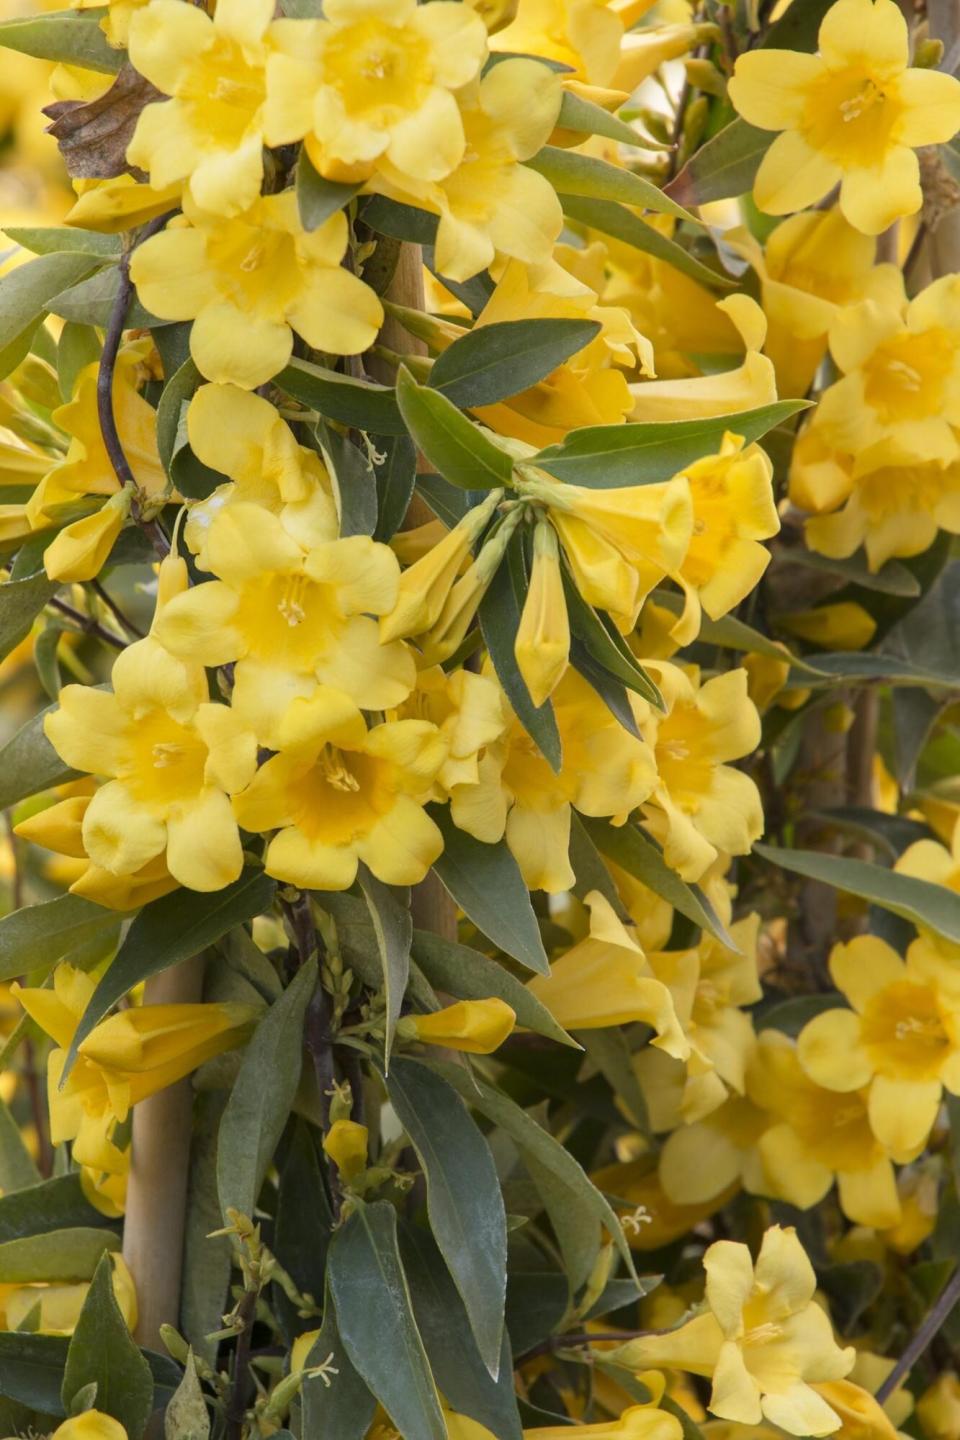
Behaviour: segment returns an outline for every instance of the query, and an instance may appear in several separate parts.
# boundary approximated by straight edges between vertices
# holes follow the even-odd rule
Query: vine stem
[[[905,1378],[936,1336],[960,1300],[960,1264],[959,1262],[950,1279],[892,1370],[875,1393],[875,1398],[880,1405],[885,1402]]]
[[[52,598],[47,602],[50,607],[71,620],[85,633],[93,635],[114,647],[118,649],[125,649],[128,642],[90,616],[84,614],[71,605],[56,598]]]

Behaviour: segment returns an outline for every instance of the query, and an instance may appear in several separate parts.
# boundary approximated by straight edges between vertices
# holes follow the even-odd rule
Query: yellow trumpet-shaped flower
[[[777,399],[776,377],[772,361],[761,352],[766,339],[767,323],[762,310],[748,295],[734,295],[716,303],[716,309],[728,317],[739,333],[746,349],[741,366],[712,375],[698,375],[687,378],[637,381],[629,386],[634,401],[630,419],[649,422],[700,419],[710,416],[731,414],[771,404]]]
[[[728,763],[752,752],[760,742],[760,717],[747,694],[747,674],[741,667],[700,683],[699,672],[658,661],[649,663],[667,706],[665,715],[635,698],[642,733],[654,753],[658,779],[644,806],[646,823],[663,846],[666,860],[687,881],[699,880],[721,852],[728,855],[745,854],[762,832],[763,819],[759,794],[754,781]]]
[[[136,248],[129,270],[143,305],[164,320],[194,320],[190,338],[191,355],[206,379],[253,389],[273,378],[290,360],[294,330],[313,348],[335,354],[359,354],[371,345],[383,320],[382,305],[372,290],[341,264],[347,243],[347,221],[340,211],[309,233],[300,224],[295,192],[292,188],[256,199],[247,211],[232,217],[211,216],[185,200],[185,215]]]
[[[152,636],[126,648],[114,662],[111,693],[83,685],[68,685],[61,691],[59,707],[46,715],[44,727],[48,739],[69,766],[108,779],[92,798],[83,817],[81,831],[84,849],[94,863],[118,876],[131,876],[164,854],[170,874],[188,888],[205,891],[220,889],[238,877],[243,866],[240,839],[228,796],[246,786],[256,768],[256,738],[230,707],[209,702],[205,672],[199,665],[187,665],[167,653]]]
[[[123,491],[110,497],[100,509],[64,527],[47,547],[44,553],[44,566],[49,578],[60,581],[83,581],[95,578],[107,560],[129,513],[132,498],[128,492]]]
[[[480,777],[480,754],[503,735],[507,721],[500,686],[490,677],[460,667],[446,674],[438,664],[419,671],[415,690],[397,713],[397,718],[411,718],[425,720],[437,726],[446,746],[446,756],[437,777],[437,798],[447,800],[454,785],[477,784]]]
[[[323,1140],[323,1150],[334,1162],[343,1181],[349,1184],[359,1176],[366,1167],[369,1133],[366,1126],[343,1118],[334,1121]]]
[[[531,264],[545,264],[563,225],[562,207],[550,182],[524,163],[547,143],[559,114],[562,92],[560,77],[533,59],[504,60],[458,95],[464,150],[456,165],[443,176],[405,177],[400,166],[390,163],[380,165],[372,186],[395,199],[417,205],[439,216],[435,252],[438,271],[454,280],[466,280],[491,265],[497,253]]]
[[[911,944],[905,961],[880,938],[864,935],[833,949],[830,959],[831,976],[854,1009],[830,1009],[809,1022],[798,1039],[798,1055],[805,1070],[817,1084],[839,1092],[868,1090],[868,1114],[873,1132],[899,1162],[913,1159],[925,1145],[940,1106],[944,1086],[952,1093],[960,1091],[960,979],[954,962],[921,937]]]
[[[516,1014],[507,1003],[495,996],[486,999],[459,1001],[440,1010],[426,1014],[413,1014],[401,1017],[396,1031],[400,1037],[467,1053],[488,1054],[496,1050],[512,1032],[516,1022]]]
[[[587,1440],[679,1440],[683,1430],[676,1416],[652,1406],[638,1405],[625,1410],[618,1419],[577,1426],[580,1435]],[[571,1433],[568,1426],[556,1427],[536,1427],[524,1430],[524,1440],[566,1440],[564,1432]]]
[[[839,1416],[842,1423],[838,1434],[841,1440],[896,1440],[898,1433],[892,1422],[870,1392],[849,1379],[838,1379],[816,1383],[813,1387]]]
[[[492,48],[500,51],[541,56],[559,62],[570,69],[573,76],[597,86],[607,86],[615,73],[624,34],[624,25],[615,8],[604,0],[518,0],[515,20],[492,37]]]
[[[899,217],[916,213],[922,204],[916,148],[950,140],[960,126],[960,84],[953,77],[931,69],[909,69],[909,37],[906,19],[894,0],[837,0],[820,23],[818,55],[775,49],[755,50],[739,57],[729,89],[731,101],[748,123],[780,133],[763,159],[753,187],[758,206],[769,213],[784,214],[810,207],[840,183],[840,209],[851,224],[868,235],[877,235]]]
[[[417,7],[414,0],[390,0],[373,7],[362,0],[331,0],[321,21],[285,20],[274,25],[276,52],[268,61],[266,123],[268,143],[278,145],[304,139],[306,151],[317,170],[329,179],[355,183],[369,178],[380,160],[388,163],[403,176],[432,182],[449,174],[464,154],[464,132],[453,92],[468,84],[478,73],[486,52],[486,27],[470,7],[437,0]]]
[[[955,1440],[960,1434],[960,1378],[954,1370],[942,1374],[924,1392],[917,1402],[917,1413],[924,1435],[933,1440]]]
[[[876,1137],[870,1125],[867,1090],[835,1092],[815,1083],[801,1067],[795,1043],[779,1032],[766,1030],[758,1037],[757,1052],[748,1076],[750,1098],[770,1113],[773,1121],[757,1142],[765,1174],[764,1192],[805,1209],[820,1202],[836,1180],[841,1209],[853,1222],[885,1230],[900,1222],[901,1210],[890,1152]]]
[[[50,1440],[128,1440],[126,1429],[117,1420],[102,1412],[94,1409],[85,1411],[64,1421],[51,1435]]]
[[[674,1331],[627,1342],[616,1353],[619,1362],[634,1368],[668,1365],[713,1379],[709,1409],[720,1418],[756,1426],[765,1418],[794,1436],[826,1435],[840,1429],[841,1419],[810,1383],[839,1380],[851,1370],[854,1349],[837,1347],[827,1314],[813,1301],[817,1278],[794,1229],[775,1226],[767,1230],[755,1265],[745,1244],[718,1240],[705,1253],[706,1299],[704,1311]]]
[[[106,233],[117,233],[134,228],[178,206],[182,187],[179,181],[161,189],[139,182],[130,173],[112,178],[74,181],[78,199],[64,218],[65,223],[83,228],[90,228]],[[149,0],[133,0],[136,5],[146,4]]]
[[[821,648],[832,650],[861,650],[872,641],[877,627],[876,620],[863,606],[853,601],[839,601],[780,615],[777,620],[780,628]]]
[[[443,849],[441,832],[423,809],[446,754],[446,745],[436,725],[417,719],[387,721],[368,730],[364,717],[340,692],[320,690],[310,698],[293,699],[276,733],[278,753],[262,764],[249,787],[234,799],[236,818],[245,829],[263,832],[278,831],[267,844],[266,871],[284,882],[311,889],[342,890],[353,884],[360,860],[384,883],[408,885],[420,882]]]
[[[588,683],[570,669],[554,692],[553,701],[564,761],[559,775],[554,772],[509,708],[506,732],[479,756],[479,782],[451,787],[451,816],[457,826],[489,844],[504,836],[528,886],[559,894],[575,883],[568,856],[572,809],[588,815],[626,818],[649,794],[656,780],[652,753],[645,743],[622,728]]]
[[[600,892],[593,891],[585,898],[590,910],[590,935],[551,962],[549,976],[536,976],[526,985],[564,1028],[591,1029],[643,1021],[657,1032],[652,1043],[679,1059],[686,1059],[690,1049],[677,1016],[670,991],[654,973],[634,935],[622,923]]]
[[[431,629],[438,620],[456,578],[473,545],[484,531],[503,495],[498,488],[479,504],[473,507],[435,544],[403,572],[393,602],[381,612],[379,631],[380,641],[384,644],[402,637],[420,634]]]
[[[530,583],[514,644],[515,657],[534,704],[539,707],[550,697],[569,665],[570,633],[556,534],[549,522],[540,520],[535,529]]]
[[[72,1141],[74,1158],[82,1165],[112,1174],[125,1174],[127,1161],[113,1141],[115,1126],[126,1118],[132,1106],[183,1077],[211,1057],[245,1042],[259,1011],[247,1005],[233,1003],[213,1004],[152,1005],[127,1008],[103,1021],[82,1041],[76,1062],[61,1087],[66,1052],[95,988],[94,978],[64,963],[55,970],[53,989],[16,989],[25,1011],[57,1042],[48,1059],[47,1080],[53,1144]]]
[[[185,181],[187,194],[198,207],[214,214],[233,215],[249,207],[259,195],[263,176],[263,111],[265,95],[266,36],[274,13],[270,0],[224,0],[211,18],[202,9],[181,7],[177,0],[152,0],[132,15],[127,44],[131,65],[170,100],[148,104],[140,113],[126,153],[129,163],[148,173],[151,186],[158,190]]]

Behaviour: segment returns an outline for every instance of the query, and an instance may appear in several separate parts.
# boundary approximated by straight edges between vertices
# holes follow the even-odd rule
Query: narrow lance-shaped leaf
[[[409,976],[410,950],[413,930],[409,904],[409,891],[398,891],[377,880],[364,865],[359,872],[359,882],[368,906],[375,933],[382,966],[384,991],[386,1001],[385,1064],[388,1069],[394,1034]]]
[[[154,1386],[150,1366],[131,1337],[113,1290],[113,1268],[109,1257],[104,1255],[96,1270],[70,1342],[63,1379],[62,1400],[68,1413],[79,1390],[92,1384],[96,1385],[96,1408],[122,1424],[130,1440],[140,1440],[152,1411]]]
[[[118,72],[124,59],[124,51],[110,46],[99,26],[99,20],[107,7],[82,12],[67,10],[7,21],[0,25],[0,46],[43,59],[109,74]]]
[[[406,368],[402,365],[398,374],[396,393],[397,402],[411,436],[429,462],[449,481],[467,490],[486,490],[509,485],[512,474],[512,460],[449,400],[437,391],[418,384]]]
[[[587,198],[576,195],[561,195],[564,213],[574,220],[611,236],[634,248],[665,262],[700,284],[717,290],[730,291],[737,283],[722,272],[711,269],[682,246],[642,220],[623,205],[611,200]]]
[[[462,1299],[483,1361],[494,1380],[499,1372],[506,1284],[507,1235],[503,1198],[490,1149],[457,1094],[436,1074],[414,1060],[396,1060],[387,1082],[388,1093],[398,1117],[416,1151],[426,1179],[428,1212],[431,1228]]]
[[[546,177],[557,191],[566,195],[605,200],[663,213],[697,224],[696,218],[673,200],[651,181],[631,171],[596,157],[548,145],[525,163]]]
[[[59,582],[51,581],[43,570],[25,579],[9,580],[0,584],[0,660],[6,657],[28,634],[36,617],[59,588]]]
[[[315,1375],[304,1379],[301,1394],[304,1436],[336,1435],[337,1440],[364,1440],[374,1418],[377,1402],[349,1359],[339,1333],[335,1307],[329,1295],[324,1305],[322,1326],[307,1359],[307,1369],[328,1366],[327,1376]]]
[[[121,923],[117,915],[79,896],[67,894],[14,911],[0,920],[0,981],[10,980],[29,971],[45,974],[74,948],[102,934],[106,938]]]
[[[398,1248],[396,1212],[390,1202],[380,1201],[358,1207],[334,1236],[330,1249],[328,1275],[336,1310],[339,1333],[350,1360],[406,1440],[447,1440],[447,1431],[428,1360],[413,1313],[409,1291]]]
[[[120,1239],[114,1232],[103,1228],[82,1226],[53,1231],[0,1242],[0,1284],[24,1284],[49,1282],[77,1283],[91,1279],[104,1252],[120,1249]]]
[[[407,432],[397,405],[393,389],[370,382],[353,378],[300,359],[294,359],[275,379],[276,386],[329,419],[381,435],[401,435]]]
[[[601,330],[597,322],[572,319],[535,319],[494,323],[469,330],[441,353],[431,369],[429,384],[457,406],[469,408],[493,404],[531,387],[591,342]]]
[[[300,152],[296,172],[296,190],[300,220],[305,230],[312,231],[320,227],[333,215],[343,208],[359,191],[359,185],[337,183],[326,179],[316,171],[304,146]]]
[[[750,125],[738,116],[696,151],[673,181],[665,187],[666,193],[683,206],[702,205],[715,200],[740,196],[751,190],[762,159],[774,139],[774,134]]]

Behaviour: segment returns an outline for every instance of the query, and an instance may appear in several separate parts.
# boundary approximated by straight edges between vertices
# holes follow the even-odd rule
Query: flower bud
[[[322,1142],[324,1151],[334,1162],[342,1180],[347,1184],[352,1183],[367,1167],[368,1127],[346,1119],[335,1120]]]
[[[556,535],[549,521],[541,520],[535,529],[533,569],[514,648],[517,663],[535,706],[543,705],[563,676],[569,663],[570,631]]]
[[[403,572],[400,578],[397,603],[388,615],[381,617],[379,624],[381,644],[403,637],[420,634],[432,627],[439,617],[461,565],[490,519],[504,492],[499,489],[494,491],[479,505],[473,508],[424,556]]]
[[[488,1054],[497,1049],[512,1031],[516,1022],[516,1014],[510,1006],[496,996],[485,999],[460,1001],[431,1014],[414,1014],[402,1017],[397,1026],[398,1037],[457,1050],[467,1053]]]
[[[123,490],[109,498],[99,510],[72,523],[63,528],[47,548],[44,557],[45,568],[51,580],[70,581],[83,581],[95,578],[106,561],[130,511],[131,497],[129,491]]]

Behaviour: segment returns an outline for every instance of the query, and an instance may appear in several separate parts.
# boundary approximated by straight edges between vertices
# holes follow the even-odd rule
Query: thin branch
[[[960,1264],[958,1264],[950,1279],[892,1370],[875,1393],[876,1402],[883,1404],[906,1377],[934,1339],[960,1300]]]
[[[85,633],[92,635],[119,649],[125,649],[128,642],[103,625],[92,617],[85,614],[66,602],[62,601],[57,598],[51,598],[47,603],[52,608],[71,620]]]
[[[143,638],[144,632],[131,620],[126,615],[118,604],[109,594],[99,580],[94,579],[90,582],[92,588],[102,602],[126,632],[136,638]]]
[[[601,1343],[621,1343],[655,1333],[648,1330],[624,1330],[616,1332],[587,1332],[563,1334],[550,1336],[516,1358],[524,1363],[536,1357],[561,1350]]]
[[[236,1316],[242,1323],[235,1350],[232,1382],[226,1417],[226,1433],[229,1440],[242,1440],[251,1353],[251,1340],[258,1296],[258,1290],[249,1290],[244,1293]]]

